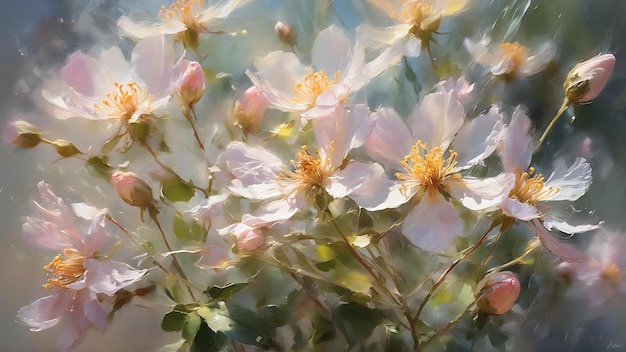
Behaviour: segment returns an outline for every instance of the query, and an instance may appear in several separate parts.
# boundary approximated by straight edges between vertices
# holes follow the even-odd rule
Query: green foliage
[[[175,215],[173,223],[173,229],[174,233],[178,239],[183,240],[188,240],[200,242],[204,242],[208,233],[208,229],[204,228],[201,224],[195,221],[186,222],[183,216],[179,211]]]
[[[194,195],[195,191],[192,185],[188,183],[177,177],[173,177],[163,181],[161,185],[161,192],[163,196],[167,199],[172,202],[186,202],[190,200]]]
[[[354,302],[350,302],[338,306],[332,310],[334,322],[344,335],[350,344],[350,345],[354,345],[362,341],[369,336],[374,328],[378,325],[382,323],[385,316],[382,311],[376,309],[372,309],[363,305]]]

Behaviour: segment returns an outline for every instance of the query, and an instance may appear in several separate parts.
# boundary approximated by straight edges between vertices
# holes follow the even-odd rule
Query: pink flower
[[[269,103],[265,97],[261,94],[256,86],[252,86],[246,90],[240,100],[237,101],[233,110],[233,117],[234,123],[242,128],[245,132],[252,132],[256,130],[260,124],[263,118]]]
[[[520,293],[520,283],[516,275],[509,271],[491,273],[485,276],[477,285],[476,290],[476,302],[479,309],[484,312],[491,315],[500,315],[506,313],[512,308]]]
[[[116,171],[112,174],[111,179],[112,186],[121,199],[128,204],[132,206],[136,206],[142,208],[147,208],[153,206],[154,200],[151,187],[137,175],[131,172]]]
[[[605,87],[612,73],[615,63],[615,57],[611,54],[602,54],[577,64],[568,74],[565,81],[564,86],[567,98],[572,102],[579,103],[584,103],[589,102],[597,97]]]
[[[201,65],[197,62],[193,61],[183,60],[181,65],[182,76],[178,88],[178,93],[181,100],[188,106],[195,104],[202,97],[206,87],[205,82],[205,76]]]
[[[60,336],[59,348],[65,351],[77,345],[91,328],[101,331],[106,330],[107,314],[98,297],[99,295],[112,296],[119,290],[139,281],[147,271],[135,269],[124,263],[112,261],[101,261],[97,259],[97,254],[108,237],[104,227],[104,212],[93,208],[85,204],[73,204],[73,212],[77,215],[92,221],[86,233],[78,228],[70,211],[62,199],[56,196],[44,182],[38,184],[41,198],[49,204],[48,209],[35,201],[35,206],[42,218],[27,218],[23,226],[24,236],[30,242],[41,247],[61,252],[44,268],[49,274],[48,282],[44,286],[50,294],[20,309],[17,314],[18,319],[34,331],[45,330],[64,321],[66,325]]]

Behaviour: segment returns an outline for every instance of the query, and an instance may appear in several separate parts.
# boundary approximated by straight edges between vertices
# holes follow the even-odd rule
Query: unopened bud
[[[194,61],[189,61],[183,73],[179,89],[179,94],[182,101],[188,105],[192,105],[201,99],[206,88],[204,71],[199,63]]]
[[[265,236],[261,230],[256,228],[252,228],[247,231],[242,231],[236,235],[237,241],[237,245],[239,249],[246,252],[250,252],[254,251],[258,249],[265,244]]]
[[[12,121],[7,124],[4,129],[2,135],[4,142],[8,144],[12,144],[20,148],[28,149],[36,147],[41,141],[41,137],[39,132],[35,126],[25,121],[19,120],[15,121]]]
[[[584,103],[589,102],[597,97],[605,87],[610,77],[615,64],[615,57],[611,54],[602,54],[577,64],[568,74],[564,83],[564,87],[566,95],[570,102],[577,103]]]
[[[292,46],[295,44],[296,35],[293,26],[287,23],[280,21],[278,21],[275,25],[274,29],[276,34],[282,43]]]
[[[60,156],[65,157],[71,157],[81,153],[71,142],[64,140],[57,140],[51,143],[52,145]]]
[[[233,110],[233,119],[235,124],[247,132],[254,132],[261,122],[267,108],[269,104],[266,98],[260,94],[255,85],[246,90],[241,99],[235,102],[235,106]]]
[[[153,196],[151,187],[137,175],[131,172],[117,171],[111,175],[112,186],[122,200],[132,206],[143,208],[150,208],[153,204]]]
[[[500,315],[506,313],[512,308],[520,293],[520,284],[516,275],[508,270],[501,272],[496,272],[486,275],[478,284],[476,288],[476,302],[479,309],[483,312],[492,315]]]

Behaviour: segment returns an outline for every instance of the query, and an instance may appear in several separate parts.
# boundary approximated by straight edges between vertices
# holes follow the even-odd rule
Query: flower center
[[[297,153],[297,160],[291,160],[290,163],[293,167],[294,171],[288,170],[285,166],[283,172],[279,175],[277,180],[281,186],[285,186],[281,181],[291,181],[297,184],[296,190],[300,190],[305,189],[310,190],[316,187],[323,187],[326,178],[331,172],[330,164],[328,159],[320,159],[318,153],[311,155],[307,152],[307,147],[302,145],[301,151]]]
[[[602,279],[612,284],[617,285],[621,283],[622,279],[622,273],[616,264],[613,263],[608,267],[603,270],[602,271],[600,275]]]
[[[329,90],[331,86],[335,84],[341,72],[337,71],[334,76],[332,81],[329,81],[327,75],[322,71],[318,71],[316,72],[307,74],[304,78],[302,82],[296,84],[295,89],[295,102],[304,103],[311,107],[315,106],[318,96]]]
[[[407,21],[419,28],[420,28],[425,19],[426,19],[434,15],[432,3],[429,1],[413,0],[405,3],[405,7],[402,11],[403,18],[407,18]]]
[[[168,22],[175,21],[183,23],[189,29],[193,30],[197,33],[204,31],[205,29],[202,25],[198,23],[196,16],[204,10],[204,0],[178,0],[169,6],[169,10],[164,4],[161,8],[158,15],[164,22]]]
[[[115,90],[107,94],[101,105],[97,104],[94,104],[94,108],[98,110],[102,110],[109,113],[106,115],[113,117],[117,117],[124,120],[130,119],[144,100],[152,98],[147,93],[145,89],[138,89],[136,81],[125,84],[121,84],[115,81]]]
[[[503,55],[511,60],[514,64],[514,69],[516,69],[523,65],[523,64],[527,59],[529,49],[516,41],[512,43],[508,42],[503,43],[500,45],[500,49]]]
[[[540,174],[533,175],[535,171],[534,167],[530,167],[528,172],[522,172],[520,168],[516,173],[515,185],[509,194],[509,198],[519,200],[517,201],[535,206],[538,201],[548,199],[558,193],[560,189],[550,186],[545,188],[544,176]]]
[[[47,265],[43,269],[49,273],[50,278],[48,278],[47,283],[42,286],[47,289],[54,287],[66,288],[69,285],[81,279],[85,271],[83,264],[86,258],[77,251],[73,249],[66,248],[63,252],[65,258],[62,258],[61,254],[58,255]]]
[[[400,180],[412,182],[427,192],[432,196],[436,192],[449,193],[447,183],[452,180],[459,180],[462,176],[454,171],[457,164],[456,158],[457,153],[450,149],[447,159],[444,156],[444,151],[442,147],[437,147],[429,150],[420,139],[413,147],[411,153],[404,158],[402,165],[406,172],[404,173],[396,173],[396,177]]]

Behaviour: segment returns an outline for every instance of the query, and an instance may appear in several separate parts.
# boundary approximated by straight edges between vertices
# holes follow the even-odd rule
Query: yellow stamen
[[[528,57],[529,49],[525,46],[516,41],[517,42],[505,42],[500,45],[500,49],[503,55],[511,60],[514,64],[514,71],[520,67],[524,64]]]
[[[396,173],[396,177],[400,180],[407,181],[420,187],[422,191],[427,192],[430,196],[434,196],[436,192],[449,193],[449,182],[455,180],[461,180],[461,175],[455,172],[457,153],[452,150],[449,151],[447,159],[443,157],[445,152],[442,147],[436,147],[429,150],[424,142],[420,140],[413,146],[411,154],[407,155],[401,163],[406,172],[404,173]],[[405,188],[410,187],[409,183]]]
[[[622,278],[624,273],[619,269],[617,265],[613,263],[608,267],[602,270],[601,274],[601,278],[606,281],[612,284],[617,285],[621,283],[622,282]]]
[[[321,71],[307,74],[304,78],[302,82],[296,84],[294,101],[301,103],[305,103],[311,107],[315,106],[316,101],[319,96],[330,89],[337,81],[340,75],[340,71],[337,71],[334,76],[332,81],[329,81],[325,73]]]
[[[83,264],[86,258],[80,253],[73,249],[66,248],[63,252],[65,259],[62,258],[61,254],[57,255],[49,264],[43,267],[44,270],[48,272],[50,277],[47,281],[48,282],[42,286],[47,289],[54,287],[66,288],[69,285],[81,279],[85,271]]]
[[[106,115],[113,117],[117,117],[123,120],[129,120],[142,103],[147,99],[151,99],[152,97],[148,95],[145,89],[139,89],[136,82],[131,82],[126,84],[122,84],[115,82],[114,84],[116,89],[106,95],[106,99],[103,100],[101,104],[94,104],[94,108],[98,110],[102,110],[109,113]]]
[[[528,172],[521,172],[521,168],[517,170],[515,184],[509,194],[509,198],[519,200],[517,201],[535,206],[538,201],[550,199],[550,198],[558,193],[559,189],[551,186],[545,187],[544,176],[541,174],[537,174],[533,177],[535,170],[532,166]]]
[[[172,20],[183,23],[189,29],[194,30],[197,34],[206,30],[206,28],[197,21],[196,17],[204,8],[204,0],[178,0],[170,5],[169,9],[164,5],[162,6],[158,15],[165,23],[172,21]]]
[[[285,166],[282,173],[278,175],[277,182],[283,186],[286,186],[285,181],[294,182],[298,184],[296,188],[298,190],[311,190],[316,187],[323,187],[326,181],[326,178],[332,173],[332,168],[328,159],[320,159],[318,153],[314,155],[308,154],[306,146],[302,146],[300,152],[297,153],[297,160],[291,160],[290,163],[293,167],[294,171],[289,170]]]

